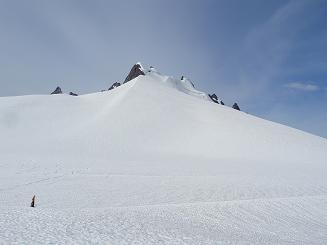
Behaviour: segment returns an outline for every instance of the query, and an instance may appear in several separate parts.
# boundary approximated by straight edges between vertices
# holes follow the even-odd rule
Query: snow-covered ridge
[[[156,70],[155,68],[151,67],[150,67],[146,69],[142,66],[142,70],[145,72],[145,76],[147,76],[151,78],[154,82],[160,82],[172,88],[174,88],[186,94],[199,98],[209,101],[211,100],[209,96],[204,92],[197,90],[191,80],[183,76],[179,79],[177,79],[171,76],[163,75]]]
[[[171,76],[164,75],[159,72],[152,66],[144,66],[141,62],[137,62],[132,68],[131,72],[125,80],[125,82],[134,79],[141,75],[147,76],[151,78],[154,82],[160,82],[167,85],[168,86],[184,93],[207,101],[211,101],[212,100],[208,94],[204,92],[200,91],[196,89],[194,83],[189,79],[184,76],[183,76],[179,79],[177,79]],[[214,101],[215,102],[219,104],[222,102],[219,98],[218,100]]]
[[[169,87],[194,97],[202,99],[207,101],[211,101],[218,104],[224,105],[223,101],[219,98],[218,98],[216,94],[208,94],[204,92],[200,91],[196,89],[194,83],[189,79],[184,76],[182,76],[179,80],[171,76],[163,75],[159,72],[152,66],[145,66],[138,62],[131,68],[129,73],[123,82],[115,82],[110,86],[108,90],[112,90],[133,80],[141,76],[145,76],[151,79],[155,82],[162,83]],[[63,93],[60,87],[58,87],[50,94],[61,94]],[[69,95],[78,96],[78,94],[69,91]],[[107,90],[102,90],[103,92]]]

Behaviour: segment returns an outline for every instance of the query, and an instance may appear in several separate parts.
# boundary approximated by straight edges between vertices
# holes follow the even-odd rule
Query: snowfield
[[[75,97],[67,95],[38,95],[0,98],[0,244],[235,244],[327,244],[327,140],[292,128],[258,118],[222,105],[214,104],[205,93],[196,90],[188,79],[178,80],[152,70],[113,90]],[[29,207],[33,195],[36,195],[36,208]]]

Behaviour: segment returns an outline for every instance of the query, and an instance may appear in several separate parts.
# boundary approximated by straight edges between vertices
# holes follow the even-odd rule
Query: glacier
[[[178,79],[161,74],[153,68],[149,69],[142,66],[145,75],[141,75],[109,91],[75,96],[65,94],[0,97],[0,244],[212,244],[323,244],[327,242],[327,140],[317,136],[214,103],[206,93],[197,90],[188,78]],[[36,208],[29,208],[32,196],[36,194]]]

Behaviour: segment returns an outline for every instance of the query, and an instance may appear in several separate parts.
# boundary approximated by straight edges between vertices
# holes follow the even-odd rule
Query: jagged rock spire
[[[60,87],[59,86],[50,94],[62,94],[62,91]]]
[[[124,82],[125,83],[139,76],[140,75],[145,75],[145,74],[142,67],[140,63],[138,63],[134,65],[126,78]]]

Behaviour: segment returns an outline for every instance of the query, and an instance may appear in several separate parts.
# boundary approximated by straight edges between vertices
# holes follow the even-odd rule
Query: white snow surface
[[[242,112],[211,102],[206,94],[195,89],[188,79],[179,80],[160,74],[153,70],[111,91],[80,96],[56,95],[40,95],[0,98],[0,244],[323,244],[327,244],[327,140],[292,128],[258,118]],[[29,208],[32,195],[36,195],[36,208]]]

